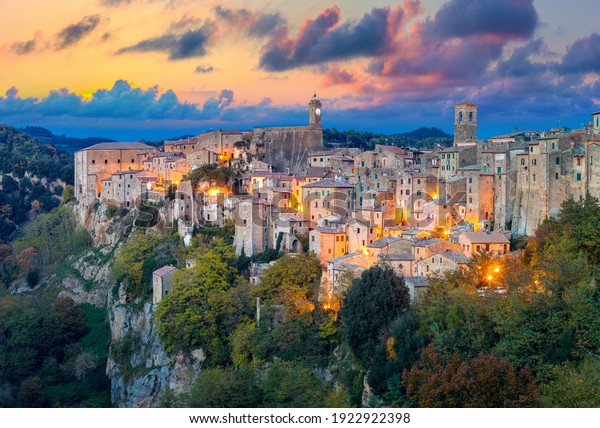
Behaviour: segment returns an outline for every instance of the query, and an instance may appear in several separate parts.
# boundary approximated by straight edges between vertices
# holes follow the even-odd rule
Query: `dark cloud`
[[[102,42],[103,40],[103,42],[108,40],[112,37],[111,33],[107,32],[106,32],[102,35],[101,40]]]
[[[440,38],[455,37],[462,38],[483,35],[493,35],[509,39],[526,39],[532,36],[538,23],[538,16],[532,0],[450,0],[439,9],[433,20],[427,22],[427,31]]]
[[[143,40],[134,45],[117,50],[118,55],[130,52],[150,52],[154,51],[161,52],[168,52],[170,60],[176,60],[197,57],[201,57],[206,55],[206,45],[210,42],[212,25],[206,22],[200,29],[184,31],[182,34],[170,33],[157,37]]]
[[[578,40],[568,47],[566,53],[556,68],[558,72],[562,74],[579,73],[586,73],[593,72],[600,73],[600,35],[597,33],[593,33],[589,36]]]
[[[213,72],[214,71],[214,67],[212,65],[208,64],[206,65],[200,65],[196,67],[195,72],[196,73],[204,74]]]
[[[548,66],[542,63],[535,63],[530,60],[532,55],[540,54],[544,48],[544,44],[542,39],[537,39],[523,46],[516,48],[508,59],[498,62],[496,69],[499,76],[504,77],[521,77],[541,74],[547,70]]]
[[[96,14],[96,15],[87,16],[77,23],[66,27],[56,36],[55,47],[59,50],[67,48],[75,44],[95,29],[100,22],[100,15]]]
[[[218,5],[214,9],[215,15],[219,21],[229,24],[233,29],[242,27],[245,28],[249,35],[256,37],[262,37],[268,35],[281,26],[285,24],[285,21],[279,13],[265,13],[253,11],[245,8],[233,9]]]
[[[315,20],[307,20],[295,40],[286,35],[282,37],[274,37],[261,49],[260,67],[268,71],[282,71],[303,66],[321,64],[330,61],[366,56],[376,56],[386,52],[390,46],[392,36],[388,38],[388,30],[394,31],[394,27],[400,22],[391,19],[391,10],[387,8],[374,8],[357,21],[348,21],[338,25],[340,18],[339,8],[335,6],[324,11]]]
[[[37,46],[37,41],[34,39],[31,40],[23,42],[16,42],[11,45],[11,50],[15,53],[19,55],[25,55],[35,51],[35,50]]]

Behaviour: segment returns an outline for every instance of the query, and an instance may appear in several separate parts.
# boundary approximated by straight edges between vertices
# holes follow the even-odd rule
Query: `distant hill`
[[[74,176],[73,156],[65,151],[57,149],[53,144],[40,141],[10,126],[0,125],[0,243],[9,241],[19,226],[40,213],[49,212],[59,205],[63,187],[58,181],[72,185]]]
[[[447,146],[452,145],[453,139],[452,135],[446,133],[438,128],[428,128],[424,127],[409,132],[389,134],[389,135],[364,131],[353,130],[343,131],[339,131],[335,128],[323,130],[323,136],[325,145],[330,146],[340,146],[359,147],[366,150],[372,150],[376,144],[385,144],[399,146],[407,146],[426,149],[435,147],[437,145]]]
[[[44,143],[49,143],[60,149],[71,153],[102,142],[113,142],[116,140],[100,137],[92,137],[82,138],[68,137],[63,134],[61,135],[55,135],[49,130],[41,127],[33,126],[27,126],[18,130]]]

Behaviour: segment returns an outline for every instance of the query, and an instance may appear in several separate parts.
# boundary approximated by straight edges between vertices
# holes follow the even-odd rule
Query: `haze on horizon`
[[[578,127],[590,120],[590,113],[600,110],[600,35],[597,31],[595,0],[576,0],[561,3],[526,0],[428,0],[307,2],[168,0],[4,0],[0,5],[0,50],[3,59],[0,71],[0,122],[18,126],[37,125],[74,136],[100,135],[117,139],[159,139],[216,128],[249,128],[263,125],[304,124],[307,120],[306,103],[315,90],[323,100],[324,127],[351,128],[387,133],[408,131],[423,126],[435,126],[451,133],[453,104],[467,99],[480,105],[480,137],[486,137],[520,128]]]

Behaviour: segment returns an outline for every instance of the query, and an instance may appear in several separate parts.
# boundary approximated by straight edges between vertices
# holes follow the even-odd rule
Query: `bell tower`
[[[322,112],[321,110],[322,104],[315,92],[308,104],[309,110],[309,126],[317,127],[321,128],[321,116]]]
[[[455,105],[454,134],[454,142],[455,146],[475,145],[477,142],[477,133],[478,129],[477,118],[477,112],[478,106],[466,101]]]

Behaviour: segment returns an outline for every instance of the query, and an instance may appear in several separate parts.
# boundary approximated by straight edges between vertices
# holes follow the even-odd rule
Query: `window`
[[[106,158],[104,162],[106,164],[108,164],[108,160]]]
[[[93,159],[91,163],[94,164],[95,164],[95,160]]]
[[[577,166],[580,166],[581,164],[581,158],[579,157],[578,156],[576,162]]]
[[[559,178],[559,174],[557,171],[555,174],[555,179],[558,180]]]
[[[558,165],[560,164],[560,157],[557,156],[555,160],[557,166]]]
[[[537,160],[536,159],[532,159],[531,162],[532,165],[536,165],[537,164]]]
[[[521,166],[525,166],[525,158],[522,158],[521,161]]]
[[[536,174],[533,174],[532,177],[533,182],[536,182]]]
[[[576,177],[577,181],[581,181],[582,175],[581,173],[577,173]]]
[[[135,163],[135,159],[131,159],[131,163]]]
[[[469,176],[469,184],[472,184],[472,180],[473,181],[471,176],[470,178]]]
[[[469,112],[469,122],[471,122],[472,124],[473,120],[473,112]]]
[[[458,121],[460,123],[462,123],[463,119],[463,113],[461,112],[459,112]]]
[[[120,164],[121,162],[120,158],[119,160],[118,158],[117,163]]]
[[[502,168],[501,167],[497,167],[497,173],[500,174],[502,170]]]

